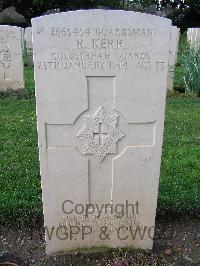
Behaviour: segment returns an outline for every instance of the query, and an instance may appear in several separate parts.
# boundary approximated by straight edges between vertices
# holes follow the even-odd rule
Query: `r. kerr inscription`
[[[38,68],[42,70],[53,69],[61,69],[63,68],[67,70],[72,69],[88,69],[93,70],[97,69],[102,70],[116,69],[125,71],[129,68],[136,68],[142,71],[163,71],[164,67],[166,67],[165,62],[153,62],[150,51],[138,51],[130,52],[130,37],[134,40],[151,40],[156,33],[156,29],[148,28],[126,29],[92,28],[83,29],[71,28],[51,28],[49,33],[47,33],[52,40],[61,38],[66,41],[69,41],[73,43],[73,48],[67,47],[65,52],[54,52],[48,56],[50,61],[38,62]]]

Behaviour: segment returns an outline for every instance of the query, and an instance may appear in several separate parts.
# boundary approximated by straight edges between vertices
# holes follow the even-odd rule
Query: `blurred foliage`
[[[167,17],[173,20],[173,24],[179,27],[184,30],[188,27],[200,26],[200,1],[198,0],[144,0],[78,0],[48,0],[50,1],[42,0],[0,0],[0,9],[2,10],[8,7],[13,6],[17,9],[16,10],[26,18],[27,24],[29,24],[32,17],[40,16],[48,10],[51,12],[72,10],[83,9],[99,8],[120,9],[130,10],[149,13],[153,14]]]
[[[179,42],[178,56],[175,68],[174,85],[174,90],[179,92],[184,94],[185,92],[187,96],[197,95],[196,96],[200,97],[200,78],[199,80],[200,72],[200,46],[196,45],[196,46],[191,47],[187,40],[187,37],[185,33],[181,35]]]
[[[185,84],[186,92],[190,94],[197,94],[198,97],[200,97],[200,51],[200,46],[196,46],[189,48],[184,50],[184,51],[181,57],[181,63],[183,71],[183,79]]]
[[[183,32],[186,28],[191,27],[200,27],[200,1],[198,0],[163,0],[161,1],[162,5],[162,9],[168,10],[167,11],[167,17],[171,19],[172,19],[174,25],[180,27]]]

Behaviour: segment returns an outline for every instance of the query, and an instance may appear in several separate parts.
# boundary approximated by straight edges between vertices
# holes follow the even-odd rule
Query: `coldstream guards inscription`
[[[122,11],[95,10],[62,13],[32,19],[34,61],[37,107],[37,116],[44,213],[47,249],[47,253],[70,250],[77,248],[105,246],[115,247],[130,246],[137,248],[152,248],[159,178],[164,118],[165,98],[167,83],[168,64],[171,21],[151,15]]]

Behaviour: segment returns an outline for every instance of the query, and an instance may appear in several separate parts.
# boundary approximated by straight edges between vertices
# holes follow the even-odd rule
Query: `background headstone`
[[[22,29],[14,26],[0,25],[0,91],[5,91],[9,89],[15,90],[24,88],[24,67],[23,63],[22,44]]]
[[[32,37],[32,27],[27,27],[26,29],[25,27],[24,36],[25,47],[28,59],[28,64],[32,66],[33,64],[33,52]]]
[[[200,28],[188,28],[187,35],[187,39],[191,47],[197,46],[198,45],[199,47],[200,43]]]
[[[180,29],[175,26],[172,26],[171,30],[170,45],[169,63],[168,83],[168,90],[173,90],[174,74],[176,61],[177,59],[178,47],[179,41]]]
[[[9,7],[5,9],[1,12],[0,13],[0,23],[5,25],[10,23],[19,25],[20,23],[21,25],[26,23],[25,17],[16,11],[15,7],[11,6],[12,7]]]
[[[24,41],[25,28],[22,28],[21,31],[22,35],[21,33],[22,39],[21,37],[22,41],[22,49],[24,52],[25,46],[25,39]]]
[[[35,81],[36,87],[37,114],[44,215],[46,230],[47,253],[70,250],[76,248],[105,246],[116,247],[131,246],[135,248],[152,249],[158,190],[164,121],[165,99],[167,87],[167,82],[171,21],[167,19],[145,14],[123,11],[97,10],[88,10],[63,13],[36,18],[32,20]],[[88,206],[90,215],[84,215]],[[100,215],[99,209],[103,210]]]

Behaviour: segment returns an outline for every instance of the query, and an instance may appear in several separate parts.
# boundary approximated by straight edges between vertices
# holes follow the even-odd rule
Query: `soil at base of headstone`
[[[157,218],[153,251],[137,251],[120,249],[107,251],[108,252],[80,253],[46,257],[45,254],[44,229],[40,226],[32,228],[31,227],[21,229],[10,227],[5,227],[1,228],[0,256],[0,265],[10,265],[8,264],[1,264],[6,262],[15,263],[18,265],[28,265],[39,266],[46,265],[50,266],[75,265],[93,265],[98,266],[105,265],[109,266],[150,265],[166,265],[170,266],[175,265],[200,265],[200,221],[199,217],[173,217]]]

